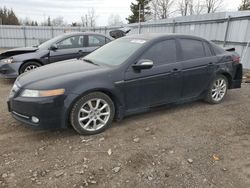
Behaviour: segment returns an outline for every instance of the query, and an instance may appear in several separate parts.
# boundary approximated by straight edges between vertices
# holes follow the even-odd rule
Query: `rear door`
[[[77,35],[79,36],[72,36],[62,40],[57,43],[57,45],[58,49],[54,50],[50,50],[50,61],[51,63],[55,62],[69,59],[78,58],[82,56],[84,52],[84,40],[85,36],[81,35]]]
[[[214,70],[217,59],[212,53],[209,45],[206,41],[194,39],[186,38],[181,38],[178,40],[181,48],[182,60],[182,67],[183,83],[182,98],[188,98],[197,97],[203,93],[208,87],[212,78],[213,78]]]
[[[147,50],[138,60],[143,59],[148,59],[153,61],[155,63],[151,69],[143,70],[140,72],[135,72],[131,66],[125,74],[125,86],[124,90],[125,94],[125,98],[127,106],[127,110],[130,110],[158,105],[170,102],[177,100],[180,96],[181,92],[182,81],[181,76],[181,68],[180,63],[177,62],[177,48],[176,44],[175,39],[172,39],[163,41],[157,43]]]

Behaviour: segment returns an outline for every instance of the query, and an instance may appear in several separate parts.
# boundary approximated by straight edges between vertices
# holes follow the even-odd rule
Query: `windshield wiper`
[[[99,66],[99,64],[94,63],[92,60],[88,59],[83,59],[83,61],[93,64]]]

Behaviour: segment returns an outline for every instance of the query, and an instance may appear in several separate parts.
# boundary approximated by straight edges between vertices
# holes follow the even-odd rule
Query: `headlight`
[[[7,64],[12,63],[14,62],[13,58],[6,58],[8,59],[3,59],[2,62]]]
[[[65,89],[61,89],[49,90],[35,90],[25,89],[21,94],[22,97],[45,97],[56,96],[63,95],[65,93]]]
[[[10,92],[9,97],[10,98],[14,97],[14,95],[18,92],[19,88],[18,84],[15,83],[12,88]]]

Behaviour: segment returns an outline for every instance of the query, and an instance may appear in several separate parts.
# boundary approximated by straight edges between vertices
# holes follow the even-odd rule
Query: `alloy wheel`
[[[78,121],[80,125],[84,130],[91,131],[96,131],[100,129],[105,126],[108,121],[110,117],[111,112],[110,111],[110,107],[108,103],[104,100],[103,99],[95,98],[96,99],[91,99],[84,103],[80,109],[78,115]]]
[[[224,97],[226,93],[227,89],[227,84],[225,80],[226,79],[221,78],[217,78],[219,79],[216,79],[213,85],[212,90],[212,99],[217,102],[221,101]]]
[[[26,67],[24,71],[25,72],[27,72],[35,69],[39,67],[36,65],[30,65]]]

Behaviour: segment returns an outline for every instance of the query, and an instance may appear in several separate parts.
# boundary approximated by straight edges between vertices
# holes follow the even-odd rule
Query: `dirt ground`
[[[148,113],[129,117],[120,122],[115,122],[112,127],[101,134],[93,136],[81,136],[72,130],[56,131],[40,131],[31,129],[15,121],[7,111],[6,99],[13,82],[1,79],[0,85],[0,187],[77,187],[136,187],[154,187],[159,188],[163,187],[184,188],[200,187],[237,188],[250,188],[250,84],[244,84],[241,90],[231,90],[223,103],[218,105],[210,105],[200,101],[161,109]]]

